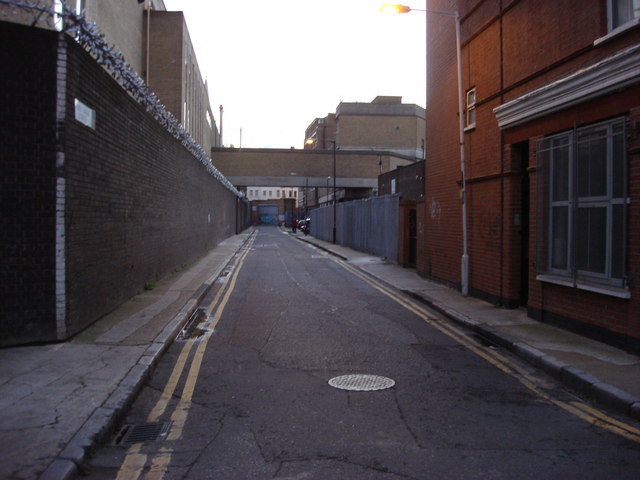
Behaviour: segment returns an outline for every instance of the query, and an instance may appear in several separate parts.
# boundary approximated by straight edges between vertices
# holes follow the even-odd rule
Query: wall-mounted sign
[[[87,105],[75,98],[75,119],[86,126],[95,130],[96,112]]]

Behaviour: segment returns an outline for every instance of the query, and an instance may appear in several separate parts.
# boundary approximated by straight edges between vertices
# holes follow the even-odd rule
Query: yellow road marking
[[[139,478],[145,465],[147,457],[145,454],[141,454],[140,452],[142,445],[140,442],[131,446],[128,451],[124,461],[115,480],[130,480]]]
[[[171,375],[162,393],[160,398],[150,413],[147,419],[150,422],[157,422],[166,409],[167,406],[175,390],[183,371],[189,354],[193,345],[193,342],[186,342],[182,349],[174,367]]]
[[[162,480],[166,472],[172,456],[172,450],[164,448],[160,449],[160,453],[156,454],[152,461],[150,468],[147,474],[145,475],[144,480]]]
[[[430,317],[426,309],[422,306],[352,266],[343,260],[332,258],[333,261],[363,280],[371,286],[406,308],[438,330],[458,342],[502,371],[516,379],[527,388],[543,399],[592,424],[624,437],[640,444],[640,430],[632,426],[619,421],[592,407],[583,402],[575,401],[568,403],[554,398],[536,385],[536,381],[532,375],[497,352],[488,348],[480,347],[461,330],[452,325],[436,321]]]
[[[205,319],[199,326],[209,326],[210,330],[206,333],[199,343],[191,363],[188,375],[183,389],[182,396],[171,417],[172,425],[166,440],[175,440],[180,438],[188,416],[191,400],[195,387],[205,349],[211,335],[211,331],[217,324],[235,286],[238,273],[256,237],[254,232],[239,259],[230,278],[216,294],[213,301],[207,306]],[[170,400],[184,371],[195,340],[185,342],[171,374],[159,399],[147,418],[149,422],[157,422],[166,410]],[[138,443],[130,447],[118,472],[117,480],[133,480],[139,478],[146,464],[147,455],[141,453],[142,444]],[[173,452],[172,448],[163,448],[153,457],[150,469],[145,476],[145,480],[162,480],[169,464]],[[209,316],[217,304],[217,309],[213,319]],[[224,296],[221,303],[219,302],[224,291]]]
[[[186,422],[191,405],[192,396],[194,391],[204,355],[208,342],[211,337],[211,329],[200,342],[193,359],[191,365],[180,400],[172,416],[172,425],[167,440],[176,440],[181,438],[183,429]],[[224,310],[235,287],[238,275],[249,251],[248,247],[240,257],[221,301],[216,307],[215,312],[210,323],[210,328],[215,328],[221,317]]]

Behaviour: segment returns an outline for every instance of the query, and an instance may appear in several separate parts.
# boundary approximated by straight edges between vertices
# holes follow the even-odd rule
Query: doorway
[[[519,166],[521,174],[520,197],[520,260],[519,301],[520,305],[525,306],[528,304],[529,276],[529,251],[530,219],[530,188],[529,165],[529,141],[525,141],[513,145],[514,162],[514,166]]]

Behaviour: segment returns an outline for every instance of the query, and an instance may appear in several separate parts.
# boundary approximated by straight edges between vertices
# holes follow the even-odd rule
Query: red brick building
[[[428,0],[429,10],[459,12],[461,29],[462,78],[465,134],[466,194],[470,294],[507,307],[526,306],[529,315],[634,351],[640,351],[640,22],[633,2],[622,0]],[[457,286],[461,285],[462,219],[455,24],[452,18],[428,12],[427,147],[424,202],[419,211],[418,271],[423,275]]]

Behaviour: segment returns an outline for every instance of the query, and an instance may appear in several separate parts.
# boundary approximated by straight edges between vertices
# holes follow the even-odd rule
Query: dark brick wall
[[[386,195],[392,193],[392,180],[396,179],[396,186],[395,193],[400,194],[403,200],[417,200],[422,198],[424,194],[424,174],[425,162],[421,161],[410,165],[400,166],[396,169],[382,174],[378,177],[378,195]]]
[[[19,343],[32,338],[51,338],[55,333],[55,297],[54,282],[55,274],[54,245],[55,223],[55,34],[43,30],[29,29],[23,26],[0,22],[0,63],[4,71],[0,78],[0,179],[0,212],[0,344]]]
[[[2,24],[2,32],[16,31],[3,45],[4,64],[20,63],[24,72],[20,77],[2,76],[2,93],[12,101],[10,115],[2,114],[3,134],[11,137],[11,141],[3,141],[2,318],[0,325],[0,345],[64,339],[89,325],[153,282],[201,256],[221,241],[245,227],[249,217],[246,205],[208,173],[204,165],[195,158],[135,101],[71,38],[65,37],[67,58],[65,119],[59,127],[57,148],[55,140],[56,56],[57,33]],[[55,287],[56,149],[65,157],[59,160],[58,176],[64,179],[64,255],[58,254],[58,265],[64,265],[65,297],[60,324],[56,333]],[[96,111],[95,130],[75,120],[75,98]],[[12,296],[10,302],[4,302],[4,295]]]
[[[76,332],[97,317],[105,314],[144,287],[145,283],[156,281],[183,264],[191,261],[235,233],[236,197],[207,172],[204,166],[196,159],[137,103],[124,93],[114,80],[73,42],[69,40],[69,56],[65,152],[66,206],[65,216],[67,251],[67,315],[69,331]],[[89,128],[73,119],[75,98],[96,110],[96,130]]]

